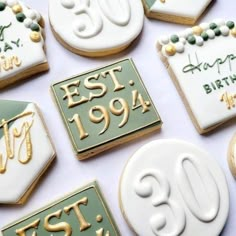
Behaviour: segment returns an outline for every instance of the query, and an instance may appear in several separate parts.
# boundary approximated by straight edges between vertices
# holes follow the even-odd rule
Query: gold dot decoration
[[[174,47],[175,46],[170,44],[166,46],[165,49],[166,54],[170,56],[174,56],[176,53],[176,48]]]
[[[134,85],[134,81],[132,80],[130,80],[129,83],[130,86],[133,86]]]
[[[18,5],[14,5],[12,8],[12,10],[15,14],[20,13],[22,12],[22,8],[21,5],[17,4]]]
[[[103,219],[102,215],[97,215],[96,217],[96,221],[99,223],[103,221]]]
[[[236,27],[235,27],[231,30],[231,34],[235,37],[236,37]]]
[[[33,31],[30,33],[30,37],[33,42],[40,42],[41,40],[41,36],[39,32]]]
[[[165,0],[159,0],[163,3],[165,3],[167,1]]]
[[[193,30],[193,34],[200,36],[203,31],[203,29],[199,26],[195,26],[191,29]]]

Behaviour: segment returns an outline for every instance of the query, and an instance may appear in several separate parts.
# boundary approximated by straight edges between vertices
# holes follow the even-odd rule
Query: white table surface
[[[49,25],[47,7],[48,1],[26,0],[27,4],[41,12],[46,22],[46,35],[47,53],[50,66],[50,71],[18,85],[0,92],[0,99],[31,101],[36,102],[41,109],[50,133],[53,139],[57,153],[57,159],[37,187],[26,204],[22,206],[0,206],[0,228],[53,201],[95,179],[98,181],[109,205],[122,235],[127,236],[134,235],[129,228],[124,219],[119,208],[118,199],[118,186],[121,173],[128,159],[138,148],[152,140],[164,138],[176,138],[189,141],[207,150],[215,158],[226,174],[230,192],[230,214],[222,236],[236,236],[236,219],[236,183],[229,170],[226,156],[229,143],[236,129],[235,121],[230,122],[206,136],[202,136],[197,133],[175,88],[164,66],[156,53],[155,43],[159,35],[173,33],[185,28],[185,26],[145,19],[144,29],[138,40],[127,50],[115,56],[98,59],[92,59],[79,56],[72,53],[63,48],[54,38]],[[164,122],[161,132],[150,135],[113,149],[85,162],[81,162],[76,159],[64,125],[49,91],[49,87],[52,83],[82,72],[108,64],[125,57],[132,57],[154,102]],[[217,0],[201,20],[208,22],[216,18],[222,18],[228,20],[236,20],[235,13],[235,0]]]

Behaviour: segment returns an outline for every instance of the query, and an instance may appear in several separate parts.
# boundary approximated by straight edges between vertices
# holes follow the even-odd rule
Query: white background
[[[227,162],[227,151],[230,140],[235,132],[236,125],[234,121],[230,122],[206,136],[202,136],[197,133],[175,88],[164,66],[156,53],[155,44],[158,37],[163,34],[171,34],[187,27],[184,26],[145,19],[144,29],[141,35],[129,49],[122,53],[112,57],[97,59],[90,59],[75,55],[62,47],[55,39],[51,32],[47,15],[47,7],[48,1],[27,0],[26,3],[42,13],[46,22],[46,39],[48,60],[51,68],[49,72],[0,92],[0,99],[32,101],[38,104],[41,109],[57,152],[57,159],[37,187],[26,204],[22,206],[0,206],[0,228],[13,221],[49,203],[95,179],[97,179],[105,196],[120,230],[122,236],[130,236],[134,235],[127,225],[119,209],[118,196],[118,185],[123,168],[130,157],[138,148],[152,140],[164,138],[176,138],[189,141],[209,151],[223,169],[226,175],[230,192],[230,214],[222,236],[236,236],[236,230],[236,192],[235,188],[236,184],[229,170]],[[160,115],[164,123],[161,132],[153,134],[111,150],[84,162],[80,162],[76,158],[63,123],[49,90],[51,84],[76,74],[111,63],[125,57],[132,57],[138,69]],[[236,10],[235,0],[218,0],[201,20],[208,22],[216,18],[222,18],[228,20],[236,20],[234,17]],[[141,209],[137,209],[137,214],[141,213]]]

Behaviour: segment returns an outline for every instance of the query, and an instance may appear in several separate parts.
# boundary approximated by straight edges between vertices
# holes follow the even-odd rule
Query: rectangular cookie
[[[209,23],[204,23],[179,33],[168,36],[161,37],[158,42],[157,46],[159,54],[176,86],[199,133],[205,133],[213,129],[231,119],[236,117],[236,53],[235,45],[236,41],[236,30],[234,22],[217,19]]]
[[[15,236],[38,235],[42,236],[51,235],[55,236],[59,235],[78,236],[82,235],[85,236],[119,236],[120,234],[100,191],[97,183],[93,182],[71,194],[19,220],[9,225],[2,229],[2,236]]]
[[[54,84],[52,88],[53,93],[76,152],[79,160],[82,160],[95,155],[103,151],[143,135],[159,129],[162,124],[161,120],[134,64],[131,59],[125,59],[107,66],[84,73]]]

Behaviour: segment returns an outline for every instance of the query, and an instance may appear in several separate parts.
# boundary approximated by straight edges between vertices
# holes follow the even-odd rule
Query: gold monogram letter
[[[38,219],[36,220],[30,224],[20,229],[18,229],[15,231],[18,236],[27,236],[26,231],[32,228],[37,229],[40,222],[40,219]],[[37,233],[34,231],[32,235],[33,236],[37,236]]]

